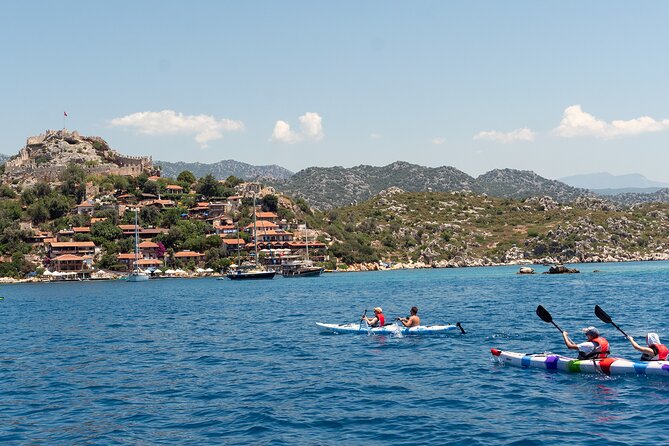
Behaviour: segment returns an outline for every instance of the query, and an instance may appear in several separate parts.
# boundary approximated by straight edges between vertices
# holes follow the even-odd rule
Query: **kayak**
[[[341,324],[315,323],[324,332],[340,334],[362,334],[385,335],[429,335],[442,334],[454,331],[461,332],[461,327],[459,323],[457,324],[422,326],[408,328],[394,323],[388,324],[382,327],[370,327],[365,324],[355,323]]]
[[[669,378],[669,361],[631,361],[624,359],[611,357],[600,359],[579,360],[554,354],[531,354],[503,351],[491,347],[491,354],[501,363],[523,368],[535,368],[576,373],[599,373],[607,375],[623,375],[627,374],[664,376]]]

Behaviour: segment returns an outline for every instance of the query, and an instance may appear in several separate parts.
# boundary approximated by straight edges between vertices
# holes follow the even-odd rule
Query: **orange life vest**
[[[604,337],[597,337],[588,341],[596,344],[595,349],[589,353],[585,354],[581,352],[579,352],[580,359],[598,359],[605,358],[610,354],[609,347],[609,343]]]
[[[659,360],[663,361],[667,360],[669,352],[669,348],[663,344],[653,344],[649,346],[656,354],[649,358],[645,353],[642,355],[641,360],[646,361],[654,361]]]

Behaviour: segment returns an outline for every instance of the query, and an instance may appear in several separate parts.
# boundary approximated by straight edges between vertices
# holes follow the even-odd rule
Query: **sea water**
[[[669,341],[666,298],[669,287],[669,262],[573,265],[582,273],[565,275],[517,275],[518,267],[417,270],[326,274],[320,277],[247,281],[168,279],[133,284],[122,281],[11,285],[0,288],[0,293],[0,388],[0,443],[5,444],[472,444],[637,444],[666,442],[666,426],[669,421],[669,379],[635,376],[574,375],[499,365],[492,361],[489,349],[569,354],[557,329],[534,314],[538,303],[550,311],[555,322],[581,342],[580,328],[594,324],[609,339],[613,355],[631,358],[639,356],[617,330],[595,318],[593,308],[598,303],[620,327],[643,343],[645,331],[656,331],[665,342]],[[388,319],[406,315],[415,304],[424,325],[461,322],[467,333],[428,337],[399,337],[321,334],[315,322],[358,322],[363,311],[381,305]]]

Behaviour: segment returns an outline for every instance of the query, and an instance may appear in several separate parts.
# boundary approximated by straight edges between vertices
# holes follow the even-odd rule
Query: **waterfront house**
[[[195,265],[200,266],[204,264],[205,254],[193,251],[186,250],[184,251],[179,251],[174,254],[174,259],[182,263],[186,264],[191,262],[191,261],[195,263]]]
[[[52,259],[61,255],[67,254],[83,256],[84,255],[95,255],[96,245],[91,241],[86,242],[52,242],[48,244],[48,256]]]

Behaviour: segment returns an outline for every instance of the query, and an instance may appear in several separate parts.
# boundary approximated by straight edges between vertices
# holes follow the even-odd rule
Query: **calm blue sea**
[[[321,277],[248,282],[207,279],[165,279],[145,283],[89,282],[1,286],[0,312],[0,444],[318,444],[592,444],[611,445],[661,443],[669,420],[669,379],[571,375],[497,365],[491,361],[490,347],[527,352],[550,351],[567,354],[558,331],[535,316],[536,305],[545,305],[557,323],[580,339],[579,329],[590,324],[601,328],[616,356],[638,356],[620,334],[594,317],[594,304],[600,304],[626,332],[639,336],[652,329],[668,342],[667,293],[669,289],[669,262],[573,265],[582,271],[576,275],[516,275],[518,267],[477,268],[328,274]],[[364,310],[382,305],[388,318],[406,315],[411,305],[417,305],[424,324],[462,322],[468,334],[425,338],[320,334],[314,322],[356,322]]]

